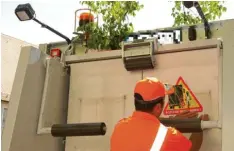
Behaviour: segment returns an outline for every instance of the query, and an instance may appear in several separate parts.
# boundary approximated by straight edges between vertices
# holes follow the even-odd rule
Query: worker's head
[[[139,81],[136,85],[135,88],[134,92],[135,102],[135,108],[137,111],[141,111],[150,113],[158,117],[160,116],[163,110],[165,97],[166,92],[164,84],[161,82],[156,78],[149,77]]]

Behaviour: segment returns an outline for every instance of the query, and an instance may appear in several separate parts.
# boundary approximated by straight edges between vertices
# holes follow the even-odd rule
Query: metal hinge
[[[218,44],[217,48],[219,49],[219,55],[222,56],[223,56],[223,40],[220,38],[218,38],[218,43],[217,46]]]

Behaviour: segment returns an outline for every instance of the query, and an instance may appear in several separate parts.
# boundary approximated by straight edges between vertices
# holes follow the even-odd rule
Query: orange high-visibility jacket
[[[120,120],[116,126],[111,137],[111,151],[189,151],[192,145],[192,143],[184,136],[180,132],[173,128],[169,128],[162,125],[158,119],[152,115],[144,112],[135,111],[131,117]]]

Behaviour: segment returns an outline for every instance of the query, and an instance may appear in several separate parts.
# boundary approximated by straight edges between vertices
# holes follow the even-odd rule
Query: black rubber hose
[[[106,131],[107,128],[105,123],[78,123],[76,124],[54,124],[51,129],[51,132],[52,136],[56,137],[60,137],[79,136],[90,136],[105,135]],[[175,128],[182,133],[191,133],[202,132],[201,124],[201,120],[198,118],[187,119],[167,118],[160,118],[160,122],[166,126],[169,127],[173,127]]]
[[[164,125],[168,127],[173,127],[175,128],[182,133],[189,133],[202,132],[201,124],[201,120],[198,118],[185,119],[169,118],[160,118],[160,122]]]
[[[51,131],[52,136],[56,137],[60,137],[77,136],[90,136],[105,135],[106,131],[106,124],[102,122],[100,123],[86,123],[68,124],[55,124],[52,126]]]

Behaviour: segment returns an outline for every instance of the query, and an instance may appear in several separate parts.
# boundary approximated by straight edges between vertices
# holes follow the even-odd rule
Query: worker
[[[133,113],[133,115],[128,118],[125,118],[119,121],[115,127],[111,137],[111,151],[197,151],[201,148],[203,133],[195,133],[191,135],[190,140],[185,137],[185,136],[175,129],[170,127],[165,127],[158,119],[162,112],[164,107],[166,91],[163,83],[155,78],[150,77],[139,81],[136,85],[134,90],[135,106],[135,110]],[[198,114],[193,112],[186,111],[176,116],[178,118],[192,118],[197,117]]]

